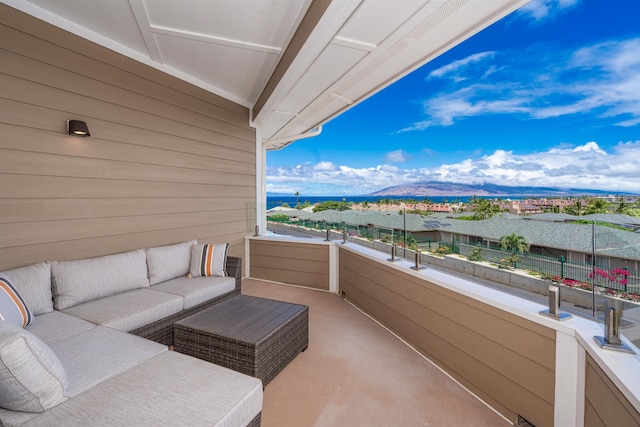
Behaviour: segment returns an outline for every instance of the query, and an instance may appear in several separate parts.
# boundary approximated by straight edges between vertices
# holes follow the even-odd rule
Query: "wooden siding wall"
[[[251,240],[250,245],[250,277],[325,290],[329,290],[329,246],[325,245]]]
[[[184,241],[195,238],[202,241],[231,242],[231,255],[243,255],[245,236],[255,229],[255,132],[248,124],[248,109],[52,26],[4,5],[0,6],[0,270],[50,259],[76,259]],[[69,118],[87,121],[92,137],[83,138],[66,135],[66,122]]]
[[[640,426],[640,414],[621,393],[618,389],[591,357],[587,353],[586,362],[585,403],[585,427],[608,426],[615,426],[636,427]],[[637,376],[638,372],[629,372],[628,374]]]
[[[518,413],[538,427],[552,426],[554,417],[555,357],[555,331],[546,328],[413,276],[349,251],[341,250],[339,256],[339,286],[347,298],[409,342],[417,349],[510,420],[515,421]]]

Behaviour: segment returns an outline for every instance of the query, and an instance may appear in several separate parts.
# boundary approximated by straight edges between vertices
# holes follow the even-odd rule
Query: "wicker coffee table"
[[[174,324],[174,350],[186,354],[262,379],[264,388],[291,360],[308,347],[308,306],[288,303],[243,295],[238,295],[180,321]]]

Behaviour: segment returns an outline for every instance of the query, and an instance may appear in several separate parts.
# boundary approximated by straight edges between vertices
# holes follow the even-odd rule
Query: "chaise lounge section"
[[[193,251],[202,247],[194,241],[83,260],[46,262],[0,273],[0,277],[11,283],[34,318],[25,328],[0,320],[0,424],[9,426],[68,425],[207,425],[232,426],[259,425],[262,405],[262,385],[261,380],[167,349],[173,342],[173,322],[239,293],[241,259],[226,256],[226,245],[223,249],[227,275],[213,276],[189,278]]]

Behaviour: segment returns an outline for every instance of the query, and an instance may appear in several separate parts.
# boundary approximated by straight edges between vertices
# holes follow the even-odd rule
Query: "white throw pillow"
[[[12,283],[34,315],[39,315],[48,313],[53,311],[53,306],[51,276],[51,267],[49,262],[42,262],[32,265],[2,272],[2,274],[11,280]]]
[[[0,321],[0,407],[10,410],[25,412],[43,412],[67,400],[67,377],[61,362],[52,350],[42,341],[26,330],[4,321]]]
[[[32,321],[32,314],[23,299],[8,278],[3,275],[0,275],[0,320],[4,321],[23,328],[29,325]]]

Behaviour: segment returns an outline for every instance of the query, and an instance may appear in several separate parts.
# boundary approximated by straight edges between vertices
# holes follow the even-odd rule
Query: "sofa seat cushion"
[[[51,347],[58,357],[67,373],[68,385],[67,394],[72,398],[82,392],[91,388],[105,380],[115,376],[163,352],[168,350],[166,346],[126,333],[102,326],[98,326],[62,341],[55,343]]]
[[[54,352],[45,344],[34,335],[22,328],[4,321],[0,321],[0,407],[8,410],[28,412],[43,412],[54,407],[67,399],[67,376],[62,364]]]
[[[172,245],[145,249],[147,260],[148,272],[149,280],[151,285],[182,276],[188,276],[191,264],[191,246],[198,243],[195,239],[191,241],[185,242]]]
[[[53,311],[53,305],[51,279],[51,266],[47,261],[29,266],[5,271],[0,273],[8,278],[24,300],[26,304],[34,315],[40,315]]]
[[[118,330],[127,332],[141,327],[181,311],[183,306],[183,297],[151,290],[145,288],[125,292],[91,301],[67,309],[63,312],[91,322]]]
[[[84,427],[88,425],[113,426],[156,426],[160,425],[183,426],[215,426],[222,427],[245,426],[261,411],[263,394],[260,380],[207,362],[174,352],[168,351],[140,364],[116,377],[107,380],[54,408],[29,420],[24,426],[42,426],[63,425],[67,427]]]
[[[34,321],[26,329],[36,336],[49,346],[53,344],[96,327],[94,323],[55,310],[49,313],[33,317]]]
[[[54,308],[61,310],[72,307],[79,304],[126,291],[149,286],[147,271],[146,256],[144,250],[140,249],[134,251],[88,259],[69,261],[53,261],[51,266],[54,300]]]
[[[180,295],[184,298],[183,309],[188,309],[198,305],[235,289],[235,278],[231,277],[197,277],[193,278],[181,277],[154,285],[150,289],[176,295]]]

